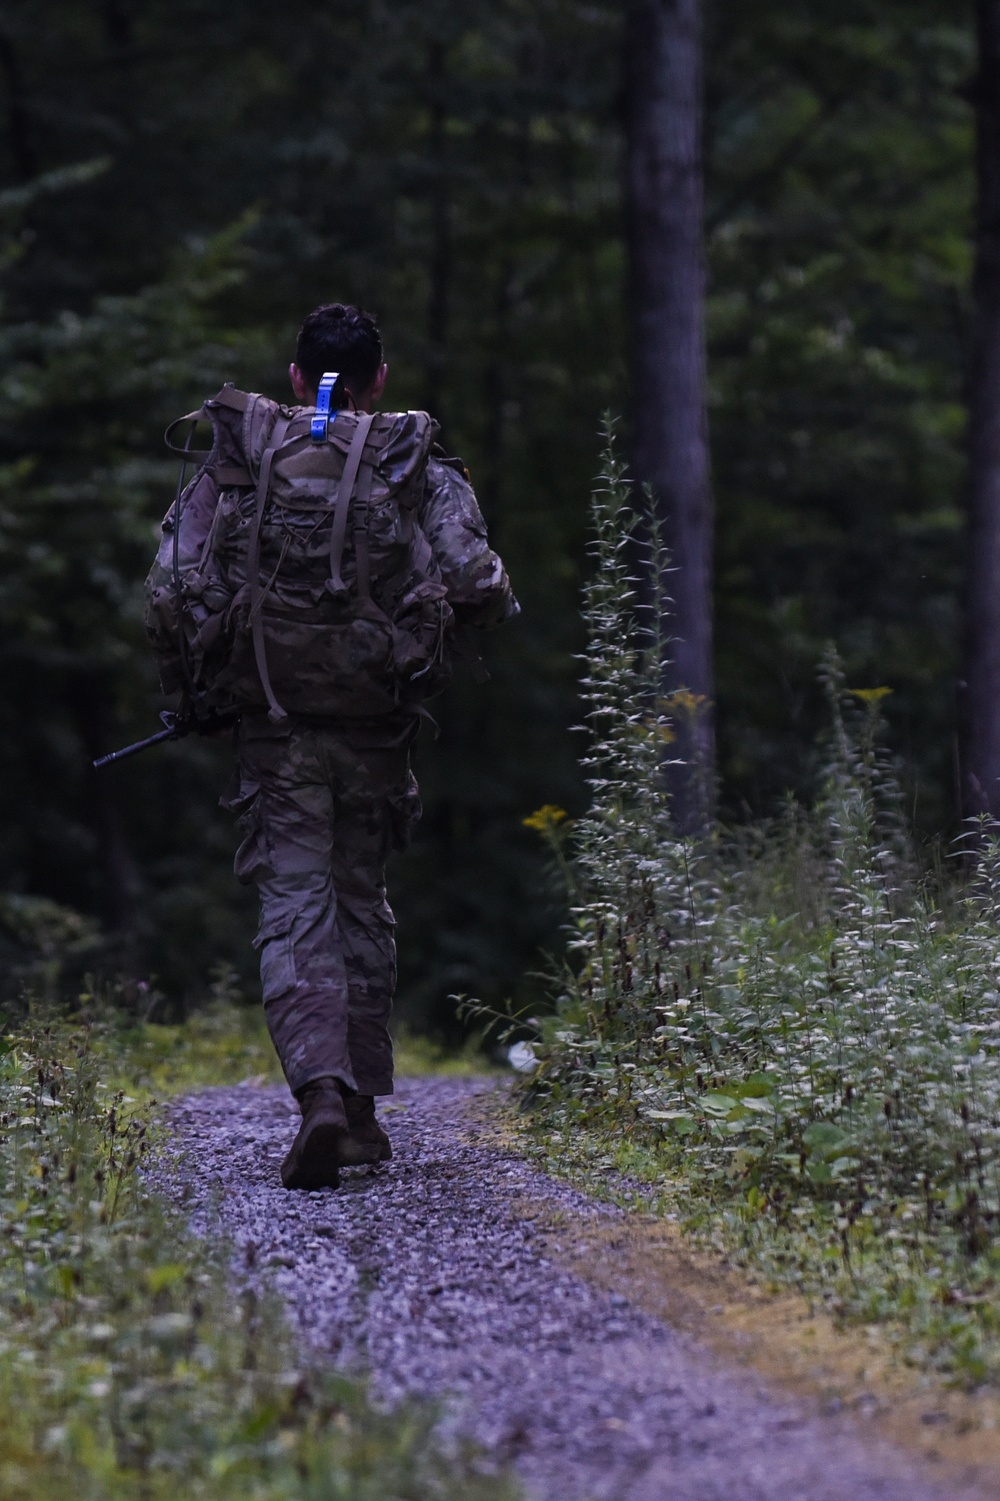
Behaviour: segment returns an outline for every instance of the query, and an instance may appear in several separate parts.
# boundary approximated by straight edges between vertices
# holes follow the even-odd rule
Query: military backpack
[[[274,721],[290,712],[327,717],[378,715],[441,690],[449,676],[453,619],[438,566],[418,518],[436,424],[425,412],[370,414],[286,406],[227,385],[198,411],[173,424],[166,437],[174,451],[201,461],[191,485],[181,490],[163,524],[163,539],[146,587],[145,620],[165,692],[181,691],[186,707],[196,715],[266,708]],[[214,443],[207,453],[178,448],[171,439],[179,425],[207,419],[212,423]]]

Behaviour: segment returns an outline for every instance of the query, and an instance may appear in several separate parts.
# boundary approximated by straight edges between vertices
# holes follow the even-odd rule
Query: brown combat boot
[[[390,1140],[376,1119],[374,1096],[354,1094],[344,1098],[350,1133],[348,1149],[353,1155],[340,1157],[341,1165],[366,1164],[388,1161],[392,1156]]]
[[[326,1187],[335,1188],[339,1186],[339,1166],[342,1161],[344,1144],[350,1142],[350,1130],[339,1082],[330,1076],[310,1082],[297,1092],[302,1114],[302,1123],[290,1150],[281,1167],[281,1180],[286,1189],[316,1190]]]

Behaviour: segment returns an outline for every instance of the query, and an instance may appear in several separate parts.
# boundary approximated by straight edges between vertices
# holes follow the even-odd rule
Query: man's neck
[[[338,409],[361,413],[370,414],[373,410],[374,405],[369,395],[356,399],[351,391],[345,392],[346,400],[345,405]],[[309,392],[309,405],[315,407],[317,399],[317,392]]]

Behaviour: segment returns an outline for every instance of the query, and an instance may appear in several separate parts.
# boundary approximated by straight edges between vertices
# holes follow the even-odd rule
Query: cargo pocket
[[[375,912],[378,935],[378,950],[380,954],[383,976],[383,999],[390,1010],[397,983],[396,930],[396,920],[392,911],[386,901]]]
[[[405,849],[408,845],[413,828],[422,816],[422,806],[417,781],[411,770],[405,788],[402,792],[388,798],[387,803],[390,827],[391,847],[398,851]]]
[[[260,969],[263,1000],[265,1004],[278,999],[295,989],[297,979],[292,930],[288,928],[277,929],[276,925],[265,923],[254,941],[254,946],[260,950]]]
[[[269,861],[259,789],[255,789],[236,805],[244,808],[237,821],[237,827],[243,836],[234,858],[234,872],[238,880],[245,885],[274,876],[274,872]]]

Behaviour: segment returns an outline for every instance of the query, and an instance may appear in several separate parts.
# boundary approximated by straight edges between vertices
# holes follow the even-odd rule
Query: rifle
[[[235,725],[239,718],[238,714],[221,714],[213,712],[199,717],[189,712],[163,710],[159,716],[164,725],[164,729],[144,739],[109,753],[93,761],[93,769],[99,769],[141,752],[157,744],[183,738],[192,733],[207,735],[213,734]]]

